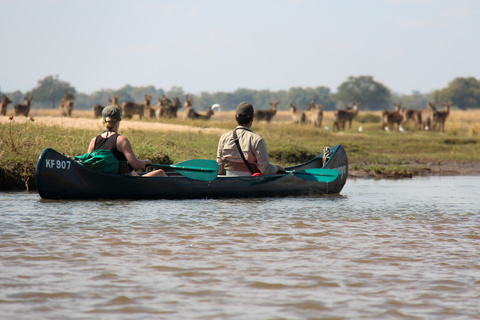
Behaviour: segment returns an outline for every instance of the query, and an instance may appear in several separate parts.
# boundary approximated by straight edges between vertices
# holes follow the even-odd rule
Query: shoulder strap
[[[234,141],[237,147],[241,157],[244,162],[251,173],[252,174],[256,173],[255,172],[251,167],[250,163],[245,159],[244,155],[239,143],[239,139],[236,133],[237,128],[233,131],[233,135]]]

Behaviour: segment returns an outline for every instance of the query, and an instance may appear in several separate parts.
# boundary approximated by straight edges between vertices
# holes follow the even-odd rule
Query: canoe
[[[219,176],[209,181],[186,177],[174,171],[167,171],[168,177],[144,177],[104,173],[90,169],[76,162],[72,159],[50,148],[46,148],[40,155],[37,163],[35,176],[37,188],[40,196],[45,199],[91,200],[98,199],[196,199],[280,197],[297,196],[308,196],[340,193],[347,180],[348,172],[348,161],[346,152],[340,144],[333,147],[325,165],[323,165],[323,154],[316,157],[302,164],[286,168],[287,173],[270,175],[231,177]],[[309,172],[319,172],[336,173],[334,175],[311,176],[318,179],[309,179]]]

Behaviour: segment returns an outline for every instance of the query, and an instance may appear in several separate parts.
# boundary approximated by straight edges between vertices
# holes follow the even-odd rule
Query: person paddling
[[[235,176],[256,175],[260,174],[265,175],[280,173],[286,171],[283,167],[269,162],[266,144],[262,137],[251,130],[254,119],[254,107],[249,103],[243,102],[238,105],[236,110],[235,119],[238,125],[235,129],[222,135],[218,143],[217,156],[217,162],[219,165],[219,175]]]
[[[90,143],[88,149],[88,154],[98,149],[105,149],[111,151],[119,161],[119,174],[128,174],[136,176],[140,175],[133,170],[144,168],[152,162],[149,159],[143,160],[138,159],[127,137],[118,134],[122,113],[120,108],[114,105],[109,105],[102,110],[102,123],[105,129],[105,132],[93,138]],[[166,177],[164,170],[160,169],[142,175],[142,177]]]

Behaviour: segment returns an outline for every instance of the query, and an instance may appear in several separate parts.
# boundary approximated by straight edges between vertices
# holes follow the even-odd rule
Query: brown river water
[[[424,177],[400,180],[349,179],[341,195],[315,197],[214,200],[100,201],[48,201],[40,199],[37,193],[19,192],[0,192],[0,318],[9,319],[480,319],[480,176]]]

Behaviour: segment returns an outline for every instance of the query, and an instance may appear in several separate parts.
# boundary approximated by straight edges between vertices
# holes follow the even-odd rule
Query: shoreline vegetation
[[[463,111],[452,110],[446,122],[444,131],[419,131],[412,122],[403,124],[406,134],[394,129],[388,132],[383,129],[380,122],[380,112],[361,111],[349,127],[348,122],[344,131],[333,132],[333,112],[324,112],[323,123],[319,129],[309,124],[300,125],[292,123],[291,112],[279,110],[271,122],[255,121],[252,129],[264,137],[268,147],[270,160],[283,166],[288,166],[304,162],[322,153],[325,146],[343,145],[349,158],[349,178],[408,178],[427,175],[480,175],[480,110]],[[0,191],[17,190],[35,190],[35,168],[38,157],[45,148],[50,147],[71,157],[85,153],[91,138],[101,132],[100,118],[94,119],[90,110],[74,110],[71,118],[59,117],[58,110],[32,109],[29,117],[0,116]],[[235,127],[234,111],[216,112],[209,120],[186,120],[181,111],[176,119],[141,119],[122,120],[119,132],[128,136],[139,158],[147,158],[158,164],[171,164],[191,159],[215,159],[218,140],[221,134]]]

